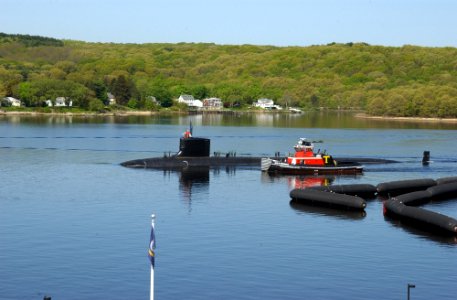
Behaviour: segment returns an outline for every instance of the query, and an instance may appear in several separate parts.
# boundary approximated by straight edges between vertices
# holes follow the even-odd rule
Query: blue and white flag
[[[154,269],[155,263],[155,251],[154,253],[155,247],[155,238],[154,229],[154,225],[151,226],[150,242],[148,251],[148,255],[152,266]]]

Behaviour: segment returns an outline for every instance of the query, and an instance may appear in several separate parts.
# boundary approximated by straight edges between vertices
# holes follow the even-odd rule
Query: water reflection
[[[333,184],[336,180],[356,180],[362,177],[362,174],[346,175],[290,175],[270,174],[263,171],[261,177],[261,182],[266,184],[277,183],[286,183],[290,189],[302,189],[311,187],[322,186],[329,186]]]
[[[192,200],[192,193],[198,194],[206,192],[209,188],[209,182],[210,178],[209,171],[209,167],[194,167],[192,168],[185,168],[180,171],[179,184],[179,189],[181,193],[182,199],[190,205]]]
[[[335,176],[316,176],[310,175],[312,176],[291,176],[287,177],[288,185],[290,189],[302,189],[311,187],[316,186],[326,186],[331,185],[331,183],[335,180]]]
[[[68,123],[95,123],[139,124],[188,125],[191,119],[195,126],[256,126],[273,127],[296,128],[376,128],[393,129],[391,128],[404,129],[457,129],[457,123],[435,122],[428,122],[409,120],[390,120],[368,119],[356,117],[354,112],[340,111],[309,111],[302,114],[296,114],[272,112],[259,113],[247,112],[227,112],[221,113],[209,112],[192,114],[187,116],[177,115],[156,114],[143,116],[127,115],[103,115],[99,116],[71,115],[57,116]],[[37,116],[21,115],[0,115],[0,122],[46,124],[50,118],[55,118],[51,115],[41,115]],[[64,122],[61,119],[56,122]]]
[[[426,225],[416,222],[401,220],[387,216],[384,216],[384,219],[394,227],[400,228],[405,231],[416,236],[441,244],[448,245],[457,245],[457,236],[453,236],[450,232],[450,234],[443,233],[443,231],[437,231],[430,228],[430,226]]]
[[[293,175],[282,175],[270,174],[262,171],[261,180],[262,183],[269,183],[286,182],[290,189],[300,188],[301,189],[316,186],[325,186],[330,185],[335,180],[336,176],[334,175],[299,175],[301,176]]]
[[[189,203],[189,209],[194,195],[200,195],[206,193],[208,193],[210,181],[210,176],[219,176],[222,172],[229,176],[236,176],[236,168],[234,167],[217,168],[203,167],[188,167],[190,168],[172,170],[168,170],[163,174],[168,174],[174,172],[179,174],[179,187],[181,198],[184,202]]]
[[[309,204],[298,203],[292,199],[290,202],[290,207],[298,213],[301,214],[310,214],[314,215],[323,216],[333,217],[338,219],[355,220],[360,220],[364,219],[366,215],[366,211],[359,211],[347,210],[339,208],[328,207],[320,206]]]

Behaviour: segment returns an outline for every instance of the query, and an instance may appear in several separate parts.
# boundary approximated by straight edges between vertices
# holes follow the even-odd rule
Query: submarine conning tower
[[[180,140],[179,152],[178,156],[183,157],[210,157],[210,139],[205,138],[191,137],[181,137]]]

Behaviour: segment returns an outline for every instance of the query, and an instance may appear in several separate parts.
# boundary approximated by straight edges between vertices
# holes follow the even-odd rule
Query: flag
[[[155,247],[155,238],[154,229],[154,225],[151,226],[150,242],[148,251],[148,255],[152,266],[154,269],[155,263],[155,251],[154,253]]]

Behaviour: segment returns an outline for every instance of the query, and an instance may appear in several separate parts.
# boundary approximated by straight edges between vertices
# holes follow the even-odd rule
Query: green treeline
[[[18,42],[22,44],[27,47],[44,46],[64,46],[64,45],[63,41],[57,39],[46,37],[37,36],[23,35],[15,34],[17,35],[1,33],[0,31],[0,43],[11,42]]]
[[[180,94],[191,94],[197,99],[208,97],[220,97],[226,107],[245,107],[260,98],[271,98],[278,104],[285,106],[298,106],[306,109],[319,107],[364,109],[370,114],[392,116],[457,117],[457,48],[432,48],[412,46],[394,47],[373,46],[361,43],[335,44],[304,47],[284,47],[241,45],[190,44],[133,44],[89,43],[28,36],[0,34],[0,97],[9,96],[19,98],[29,106],[41,106],[45,100],[61,96],[70,97],[74,104],[86,109],[97,108],[107,103],[107,92],[114,94],[119,105],[142,109],[155,109],[147,100],[152,95],[165,107],[170,107]]]

